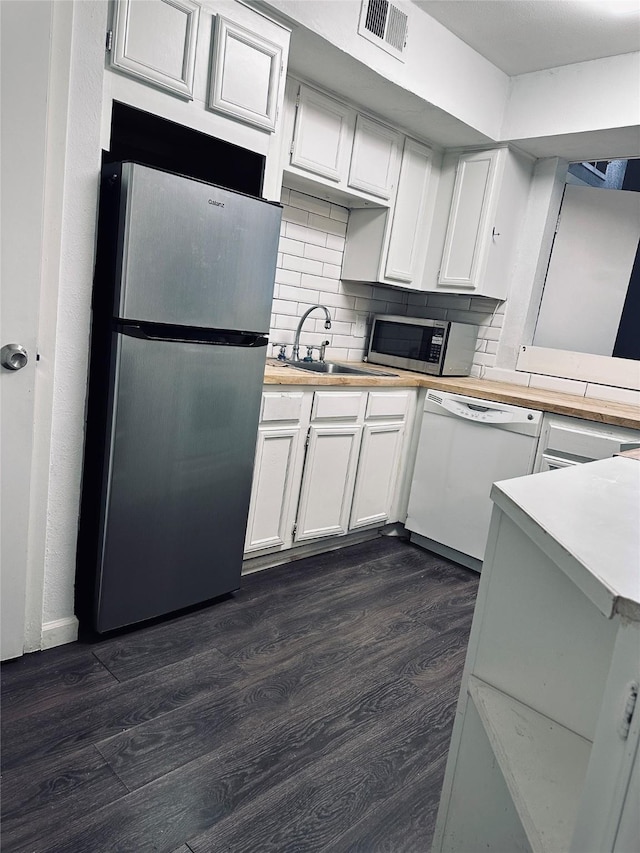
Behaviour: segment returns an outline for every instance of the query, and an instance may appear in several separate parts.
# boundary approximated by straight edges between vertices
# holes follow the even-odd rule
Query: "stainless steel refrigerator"
[[[250,493],[281,217],[280,205],[128,161],[104,167],[94,288],[92,358],[77,576],[81,612],[90,612],[94,629],[103,632],[156,617],[238,589]]]

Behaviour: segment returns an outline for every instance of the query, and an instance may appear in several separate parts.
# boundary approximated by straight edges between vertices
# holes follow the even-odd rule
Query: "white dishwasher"
[[[492,509],[490,490],[493,482],[529,474],[532,470],[542,421],[542,412],[510,405],[449,393],[428,390],[426,398],[405,527],[411,532],[411,541],[426,548],[479,571],[483,560]]]

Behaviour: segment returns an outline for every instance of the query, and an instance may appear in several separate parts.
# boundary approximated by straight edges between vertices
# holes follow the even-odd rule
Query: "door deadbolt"
[[[16,344],[6,344],[0,351],[0,362],[4,368],[14,371],[19,370],[26,366],[28,359],[28,355],[27,351],[22,345]]]

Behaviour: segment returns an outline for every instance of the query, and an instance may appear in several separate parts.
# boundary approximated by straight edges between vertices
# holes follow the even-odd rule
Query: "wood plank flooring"
[[[147,853],[299,853],[316,850],[325,853],[427,853],[430,846],[479,576],[392,536],[378,539],[247,576],[240,592],[212,605],[106,639],[92,639],[29,656],[2,666],[2,805],[1,850],[5,853]]]

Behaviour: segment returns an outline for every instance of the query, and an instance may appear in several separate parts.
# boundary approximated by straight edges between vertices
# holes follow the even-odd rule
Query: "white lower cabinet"
[[[350,506],[362,429],[359,424],[328,426],[311,425],[303,476],[294,540],[299,541],[346,533],[348,528]]]
[[[387,424],[365,424],[363,432],[357,478],[351,512],[350,529],[364,527],[376,523],[385,523],[391,518],[399,467],[400,456],[404,435],[404,426],[401,422]]]
[[[416,390],[373,390],[351,389],[342,391],[309,389],[301,392],[264,391],[245,548],[245,556],[288,549],[297,543],[345,534],[350,531],[399,520],[401,491],[407,446],[406,439],[415,409]]]

